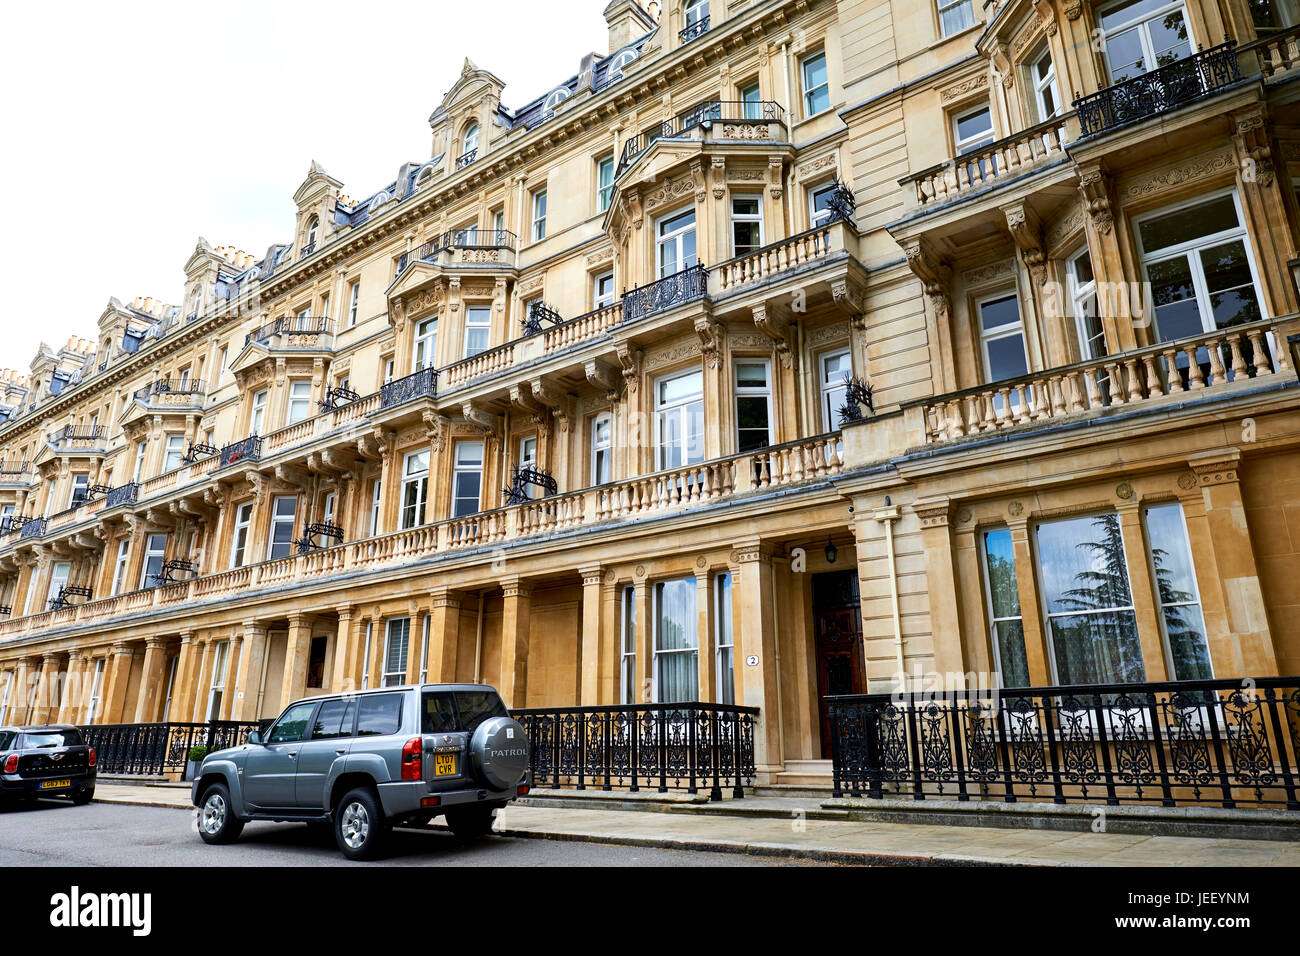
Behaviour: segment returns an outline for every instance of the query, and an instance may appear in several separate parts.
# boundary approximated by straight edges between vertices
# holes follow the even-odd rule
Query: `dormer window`
[[[465,131],[462,144],[462,156],[474,153],[478,149],[479,127],[477,123],[471,123]]]
[[[543,105],[543,115],[550,118],[559,104],[569,97],[569,91],[565,88],[560,88],[551,92],[546,98]]]
[[[305,244],[302,251],[304,255],[312,253],[315,249],[318,235],[319,221],[317,217],[312,217],[308,224],[305,236]]]

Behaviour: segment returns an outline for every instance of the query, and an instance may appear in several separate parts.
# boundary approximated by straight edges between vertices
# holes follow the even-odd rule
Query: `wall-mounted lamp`
[[[826,560],[829,564],[833,564],[837,561],[838,552],[832,541],[828,537],[828,542],[824,552]]]

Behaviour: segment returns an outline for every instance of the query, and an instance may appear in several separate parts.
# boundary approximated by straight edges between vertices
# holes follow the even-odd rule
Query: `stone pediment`
[[[467,57],[464,62],[460,76],[444,97],[439,112],[454,113],[465,104],[475,102],[485,95],[498,99],[505,83],[489,71],[480,69]]]

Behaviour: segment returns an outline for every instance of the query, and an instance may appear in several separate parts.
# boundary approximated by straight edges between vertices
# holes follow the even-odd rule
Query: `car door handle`
[[[291,758],[296,758],[297,754],[297,751],[290,751],[285,754]]]
[[[337,755],[342,755],[346,753],[346,748],[342,748],[344,749],[337,749],[336,752]]]

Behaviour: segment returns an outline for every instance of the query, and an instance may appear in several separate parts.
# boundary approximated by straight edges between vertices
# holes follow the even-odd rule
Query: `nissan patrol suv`
[[[69,797],[77,805],[89,803],[94,796],[97,772],[95,751],[87,745],[76,727],[68,725],[0,727],[0,800],[7,802],[14,799],[28,801],[47,796]]]
[[[477,838],[491,830],[495,810],[528,791],[528,746],[523,726],[511,717],[496,690],[483,684],[406,686],[321,696],[292,703],[265,733],[253,732],[246,744],[206,755],[192,786],[192,801],[197,808],[200,837],[209,844],[233,842],[249,820],[294,821],[332,827],[339,849],[351,860],[375,857],[393,824],[425,824],[440,814],[456,836]]]

